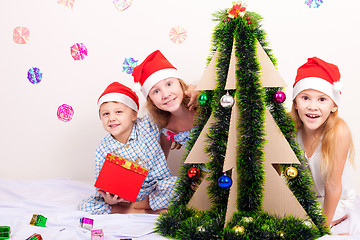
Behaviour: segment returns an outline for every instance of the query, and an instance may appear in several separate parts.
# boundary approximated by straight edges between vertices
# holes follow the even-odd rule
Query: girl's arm
[[[165,155],[166,160],[167,159],[171,148],[172,142],[171,140],[168,140],[164,134],[160,134],[160,144],[163,151]]]
[[[343,171],[348,155],[350,147],[351,141],[351,136],[349,128],[347,127],[345,123],[341,123],[338,127],[339,128],[335,137],[337,142],[335,153],[335,157],[331,160],[335,161],[334,169],[329,172],[329,175],[325,184],[324,212],[327,219],[326,223],[329,227],[331,223],[342,192],[342,175]]]

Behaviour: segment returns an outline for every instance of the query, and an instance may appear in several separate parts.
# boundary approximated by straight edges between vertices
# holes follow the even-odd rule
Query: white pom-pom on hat
[[[141,90],[141,84],[139,83],[135,83],[133,87],[132,88],[133,91],[136,92],[140,92]]]
[[[334,90],[336,90],[340,92],[343,88],[343,83],[339,81],[333,83]]]

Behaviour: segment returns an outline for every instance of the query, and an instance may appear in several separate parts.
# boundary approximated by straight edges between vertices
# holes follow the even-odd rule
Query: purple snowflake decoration
[[[28,69],[28,75],[27,77],[29,81],[33,84],[35,84],[40,83],[42,79],[42,75],[43,75],[39,68],[35,67]]]
[[[319,8],[319,7],[323,2],[323,0],[305,0],[305,4],[309,6],[309,8]]]
[[[133,58],[125,58],[124,62],[123,63],[123,72],[126,72],[128,74],[132,74],[132,73],[134,69],[138,64],[138,60],[134,60]]]

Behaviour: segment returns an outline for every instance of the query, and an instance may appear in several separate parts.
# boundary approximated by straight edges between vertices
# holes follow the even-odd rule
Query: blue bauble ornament
[[[222,188],[227,188],[231,187],[232,183],[232,182],[231,178],[226,175],[224,175],[220,177],[218,181],[218,185]]]

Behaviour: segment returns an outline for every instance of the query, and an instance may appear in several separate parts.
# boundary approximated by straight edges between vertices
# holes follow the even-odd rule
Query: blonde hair
[[[338,139],[336,136],[338,135],[339,127],[342,124],[347,125],[343,119],[338,116],[338,108],[335,112],[331,112],[328,118],[324,123],[324,127],[321,142],[321,154],[322,156],[320,164],[322,178],[326,181],[330,180],[327,178],[336,167],[336,162],[331,160],[335,157],[335,151],[338,144]],[[298,112],[295,108],[293,104],[291,111],[291,115],[294,120],[297,131],[303,127],[303,123],[299,117]],[[355,152],[352,137],[350,134],[350,138],[349,159],[350,163],[354,164]]]
[[[170,118],[171,114],[170,112],[159,109],[153,102],[149,96],[147,96],[146,107],[156,123],[159,127],[161,129],[167,126]],[[182,80],[178,78],[176,79],[178,79],[183,92],[183,98],[182,105],[183,105],[187,108],[188,108],[188,104],[190,100],[190,99],[191,98],[186,95],[185,96],[185,92],[188,88],[188,85]],[[196,110],[197,105],[194,109]]]

